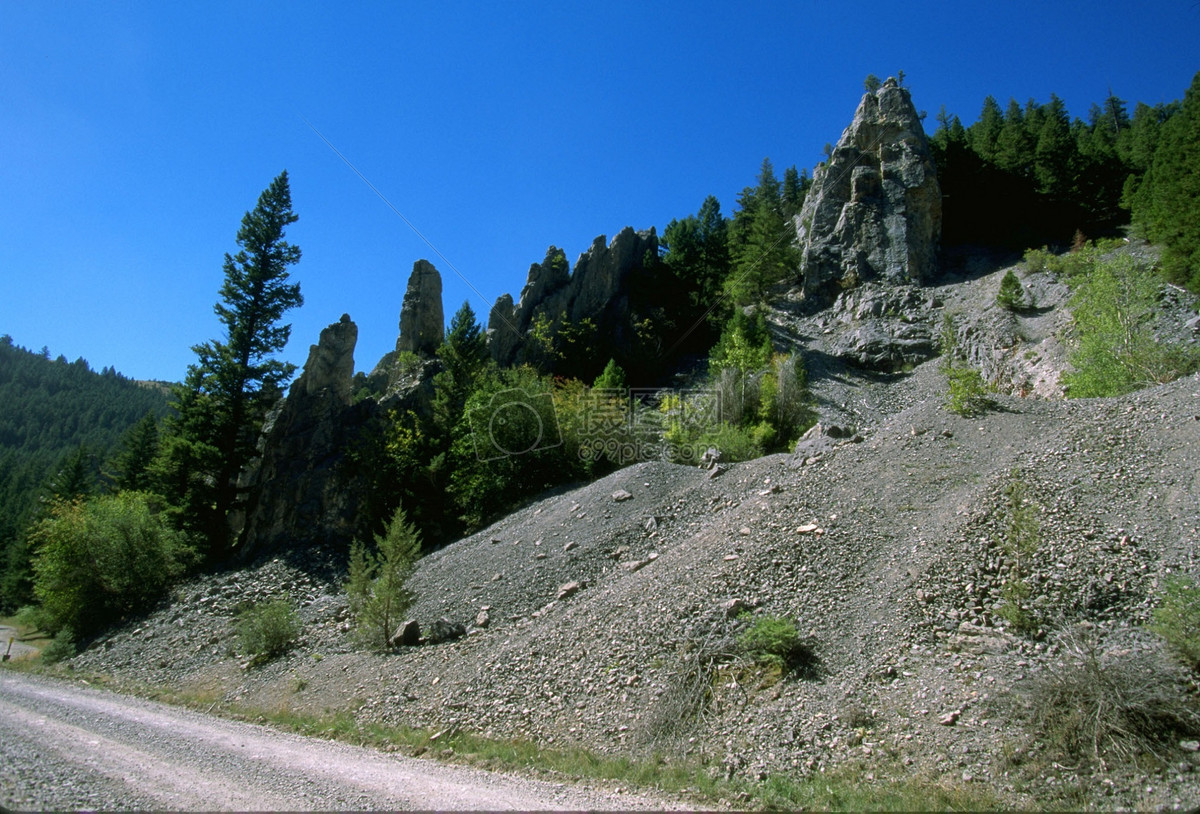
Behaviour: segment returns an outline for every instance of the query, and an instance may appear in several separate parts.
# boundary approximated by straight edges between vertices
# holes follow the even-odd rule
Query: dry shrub
[[[1030,724],[1048,747],[1071,759],[1108,759],[1132,764],[1147,754],[1163,762],[1165,750],[1179,737],[1197,732],[1200,726],[1195,700],[1188,696],[1183,674],[1163,653],[1158,643],[1134,636],[1129,641],[1103,649],[1096,631],[1080,626],[1067,631],[1059,638],[1060,658],[1031,683],[1027,698]]]

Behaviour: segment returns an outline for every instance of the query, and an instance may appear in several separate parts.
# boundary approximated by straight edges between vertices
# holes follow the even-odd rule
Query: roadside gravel
[[[285,734],[259,726],[213,718],[190,711],[44,678],[0,672],[0,758],[6,768],[0,775],[0,806],[17,809],[316,810],[457,810],[461,809],[522,810],[648,809],[679,804],[643,796],[606,793],[397,756],[328,741]]]

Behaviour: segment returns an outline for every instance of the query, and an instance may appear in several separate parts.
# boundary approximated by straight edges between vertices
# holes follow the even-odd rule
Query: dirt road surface
[[[8,626],[0,625],[0,656],[7,653],[13,660],[37,651],[36,648],[18,641],[18,631],[14,628]]]
[[[679,802],[534,780],[388,754],[335,742],[303,737],[38,676],[0,670],[0,807],[22,809],[202,809],[207,810],[408,809],[570,810],[679,808]]]

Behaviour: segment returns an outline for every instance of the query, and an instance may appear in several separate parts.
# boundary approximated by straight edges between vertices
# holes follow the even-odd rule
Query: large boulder
[[[804,297],[829,301],[839,292],[871,280],[924,284],[938,273],[937,256],[941,230],[941,193],[926,136],[907,89],[890,77],[878,90],[864,94],[853,119],[840,138],[828,161],[816,169],[811,187],[795,223],[802,252],[801,268]]]

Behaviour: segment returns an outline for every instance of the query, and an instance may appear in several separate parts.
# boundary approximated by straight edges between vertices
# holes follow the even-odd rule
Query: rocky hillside
[[[917,290],[924,321],[901,319],[905,307],[869,306],[870,288],[813,315],[784,304],[771,317],[777,331],[806,347],[823,423],[847,428],[808,438],[797,453],[706,470],[659,463],[641,463],[589,485],[544,497],[483,531],[422,559],[412,583],[419,599],[412,613],[426,629],[442,618],[467,630],[460,639],[373,655],[354,647],[337,568],[311,553],[194,580],[151,617],[127,625],[74,660],[76,667],[132,681],[217,693],[219,702],[355,712],[357,718],[579,745],[607,753],[684,753],[730,775],[808,774],[847,764],[881,776],[918,773],[952,784],[991,783],[1009,803],[1168,807],[1200,799],[1200,754],[1167,743],[1165,772],[1054,763],[1048,745],[1026,725],[1027,706],[1046,676],[1061,674],[1080,629],[1104,659],[1153,664],[1157,675],[1171,673],[1155,640],[1141,629],[1170,574],[1200,574],[1200,476],[1200,376],[1119,398],[1068,401],[1051,397],[1061,364],[1053,307],[1003,324],[988,310],[1003,270],[970,269],[936,287]],[[963,419],[942,408],[945,379],[925,351],[903,356],[907,339],[924,340],[944,308],[973,313],[975,338],[1013,330],[1021,346],[978,338],[973,346],[1012,387],[986,415]],[[262,668],[246,670],[232,634],[232,612],[241,603],[287,593],[298,604],[305,632],[295,652]],[[803,638],[803,662],[785,676],[731,657],[741,632],[765,616],[794,619]],[[1011,514],[1007,488],[1021,483],[1036,521],[1035,551],[1018,565],[1005,545]],[[847,363],[853,344],[874,331],[902,373],[871,372]],[[1005,583],[1015,578],[1029,586],[1026,626],[1019,630],[1003,615]],[[1048,304],[1062,295],[1054,280],[1033,278]]]

